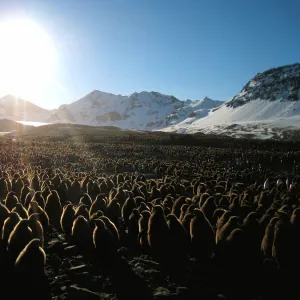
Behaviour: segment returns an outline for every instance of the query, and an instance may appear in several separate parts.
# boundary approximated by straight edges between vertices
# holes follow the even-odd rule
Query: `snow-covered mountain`
[[[7,96],[0,98],[0,119],[9,119],[15,121],[29,121],[36,122],[43,121],[47,119],[51,113],[51,111],[42,108],[30,102],[17,97],[11,95],[7,95]]]
[[[179,100],[173,96],[166,95],[156,92],[146,92],[134,93],[129,96],[116,95],[98,91],[95,90],[84,97],[70,104],[65,104],[54,110],[45,110],[27,101],[9,96],[0,99],[0,108],[2,102],[2,113],[0,110],[0,118],[5,118],[17,121],[30,121],[50,123],[68,123],[98,126],[116,126],[125,129],[152,130],[157,129],[161,129],[191,117],[201,118],[208,115],[212,108],[217,107],[224,102],[209,99],[207,97],[201,100],[193,101],[190,100],[184,101]]]
[[[102,92],[96,90],[75,102],[68,105],[61,105],[58,109],[51,117],[48,121],[64,123],[68,122],[73,123],[98,126],[101,125],[116,126],[125,129],[132,129],[147,130],[160,129],[188,118],[192,114],[198,118],[208,115],[209,111],[214,107],[221,105],[222,101],[217,101],[207,98],[197,101],[181,101],[173,96],[166,95],[156,92],[146,92],[134,93],[129,96],[115,95]]]
[[[95,90],[84,97],[70,104],[61,105],[58,109],[50,110],[43,109],[27,101],[9,96],[0,99],[0,119],[5,118],[17,121],[30,121],[50,123],[68,123],[98,126],[114,126],[124,129],[149,130],[161,130],[169,132],[193,133],[198,132],[224,134],[235,136],[254,136],[263,138],[274,137],[281,137],[284,131],[300,128],[300,64],[294,64],[268,70],[262,73],[258,73],[254,78],[250,80],[238,94],[226,102],[216,101],[206,97],[201,100],[192,101],[190,100],[182,101],[173,96],[163,94],[156,92],[146,92],[134,93],[129,96],[116,95]]]
[[[164,131],[173,131],[185,133],[192,133],[200,131],[206,133],[230,134],[237,137],[254,135],[263,138],[275,137],[281,134],[285,130],[300,128],[300,64],[290,65],[271,69],[265,72],[258,74],[245,85],[241,92],[219,107],[214,109],[204,118],[195,118],[183,120],[183,121],[165,128]]]

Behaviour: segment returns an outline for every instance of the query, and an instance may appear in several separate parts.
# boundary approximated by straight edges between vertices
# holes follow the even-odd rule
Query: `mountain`
[[[182,101],[173,96],[163,94],[156,92],[146,92],[134,93],[128,96],[116,95],[95,90],[82,98],[70,104],[63,104],[59,108],[52,110],[43,109],[27,101],[9,95],[0,99],[0,119],[5,118],[16,121],[29,121],[51,123],[69,123],[82,125],[103,126],[113,126],[122,129],[127,129],[152,131],[157,130],[168,132],[189,133],[195,133],[199,132],[230,135],[236,137],[282,138],[288,130],[300,129],[300,64],[294,64],[271,69],[257,75],[247,83],[237,95],[225,102],[214,100],[207,97],[203,99],[194,101],[190,100]]]
[[[7,119],[15,121],[27,121],[38,122],[42,120],[42,122],[48,118],[51,111],[42,108],[30,102],[20,98],[11,95],[7,95],[7,96],[0,98],[0,119]]]
[[[262,138],[279,137],[287,130],[296,129],[300,129],[300,63],[271,69],[257,75],[247,83],[243,89],[234,97],[217,108],[213,109],[205,118],[195,118],[189,122],[185,120],[174,125],[166,127],[163,131],[172,131],[188,133],[192,133],[200,131],[205,133],[228,134],[237,137],[254,136]]]
[[[101,125],[110,126],[116,126],[125,129],[130,129],[147,130],[160,129],[188,118],[192,115],[198,118],[208,115],[209,111],[214,107],[221,105],[222,101],[217,101],[206,98],[196,101],[182,101],[172,96],[166,95],[156,92],[146,92],[134,93],[129,96],[115,95],[95,90],[79,100],[68,105],[61,105],[51,116],[47,122],[72,123],[97,126]]]

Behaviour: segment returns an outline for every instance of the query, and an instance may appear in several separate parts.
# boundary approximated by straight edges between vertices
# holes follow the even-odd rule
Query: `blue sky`
[[[1,0],[0,5],[0,19],[22,12],[40,24],[53,40],[59,55],[56,81],[59,85],[51,86],[38,97],[29,100],[47,108],[74,101],[95,89],[116,94],[128,94],[145,90],[171,94],[180,99],[199,99],[205,96],[219,100],[227,100],[239,92],[249,79],[259,72],[282,65],[300,62],[300,20],[299,16],[300,0],[255,0],[251,1],[237,0],[109,0],[81,0],[5,1]]]

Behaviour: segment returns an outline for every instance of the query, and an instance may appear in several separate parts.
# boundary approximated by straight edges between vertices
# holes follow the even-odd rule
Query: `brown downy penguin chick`
[[[148,234],[147,232],[148,242],[153,256],[159,260],[164,260],[167,256],[169,251],[168,250],[169,243],[168,242],[169,232],[169,228],[164,213],[162,206],[155,205],[152,210],[151,217],[150,215],[148,226]]]
[[[93,243],[95,248],[96,254],[98,259],[102,262],[113,260],[117,257],[118,244],[116,240],[111,232],[106,226],[103,220],[99,219],[98,219],[96,220],[95,221],[96,227],[93,232]]]
[[[182,221],[182,224],[184,228],[187,233],[189,238],[190,238],[190,225],[191,221],[194,217],[195,216],[194,213],[187,213],[184,217]]]
[[[94,213],[90,216],[89,223],[92,229],[96,228],[95,227],[94,220],[95,220],[105,215],[103,213],[101,210],[98,210],[98,211]]]
[[[17,258],[15,264],[15,268],[16,279],[18,286],[19,290],[17,292],[18,298],[21,297],[25,299],[30,299],[37,300],[41,299],[46,300],[51,300],[51,294],[47,277],[45,273],[46,255],[44,251],[40,246],[40,242],[39,239],[32,239],[25,247],[21,252]]]
[[[39,191],[35,192],[35,193],[31,201],[33,201],[37,202],[39,206],[43,209],[45,208],[45,201],[40,191]],[[29,206],[29,202],[28,205],[28,206],[25,205],[25,207],[27,207]]]
[[[200,209],[195,209],[194,212],[195,215],[190,224],[191,248],[192,255],[199,261],[204,262],[208,262],[210,259],[215,248],[215,233],[210,223],[203,213]]]
[[[221,218],[226,211],[225,209],[221,208],[217,208],[214,212],[214,213],[212,217],[212,223],[211,223],[214,228],[216,228],[218,220]]]
[[[28,213],[27,211],[21,203],[17,203],[12,211],[13,212],[17,212],[22,219],[27,219],[28,217]]]
[[[141,217],[140,213],[139,213],[138,209],[134,208],[132,211],[131,215],[129,217],[128,223],[128,227],[127,240],[129,247],[136,249],[138,246],[139,227],[139,220]]]
[[[173,214],[178,218],[180,218],[181,213],[181,209],[183,205],[187,203],[185,199],[186,198],[182,196],[175,200],[175,201],[172,208],[172,214]]]
[[[231,270],[238,271],[242,271],[244,267],[247,257],[245,253],[245,239],[244,232],[241,228],[237,228],[233,230],[232,230],[228,237],[226,239],[223,246],[222,251],[222,252],[218,253],[221,255],[222,259],[220,263],[227,268]]]
[[[28,209],[29,205],[29,203],[33,200],[34,196],[34,193],[32,189],[26,196],[25,199],[23,206],[27,209]]]
[[[117,220],[121,215],[121,211],[120,204],[119,204],[117,199],[112,199],[110,203],[107,206],[104,212],[104,215],[108,217],[108,218],[114,222],[118,221]]]
[[[149,253],[149,247],[147,235],[148,229],[148,225],[151,214],[150,211],[146,210],[141,212],[141,216],[138,222],[139,230],[139,232],[138,241],[143,253]]]
[[[82,204],[84,204],[89,210],[92,204],[92,200],[90,196],[88,196],[90,195],[86,193],[80,198],[79,205]]]
[[[20,204],[21,202],[23,206],[25,204],[25,200],[28,193],[30,193],[30,190],[28,186],[26,185],[24,185],[21,191],[20,200]]]
[[[216,209],[215,198],[211,196],[212,197],[207,198],[203,205],[202,205],[200,209],[204,214],[207,219],[211,222],[212,221],[212,217],[215,210]]]
[[[105,216],[102,216],[98,218],[101,219],[105,224],[108,229],[109,229],[113,236],[116,240],[117,243],[121,242],[120,241],[120,237],[119,232],[114,222],[112,222],[109,218]]]
[[[95,213],[100,210],[101,212],[105,211],[106,207],[106,202],[102,195],[99,194],[93,202],[90,208],[89,213],[90,217]]]
[[[89,220],[89,216],[88,207],[84,204],[79,204],[79,205],[75,210],[74,218],[76,219],[80,215],[84,217],[88,220]]]
[[[14,208],[17,203],[19,203],[18,199],[14,192],[9,192],[7,195],[5,200],[4,201],[5,205],[11,212],[13,208]]]
[[[45,200],[45,204],[46,206],[47,197],[51,194],[51,190],[50,190],[49,186],[45,186],[47,187],[43,188],[41,193],[43,198]]]
[[[223,215],[219,218],[218,219],[216,225],[216,236],[218,236],[219,232],[221,229],[227,222],[230,218],[232,216],[233,216],[231,211],[224,211]]]
[[[13,230],[18,223],[21,219],[19,215],[15,212],[10,212],[8,216],[4,222],[2,229],[2,233],[1,235],[4,246],[6,248],[7,243],[10,235]]]
[[[29,218],[29,226],[32,231],[32,235],[34,239],[36,238],[40,240],[40,245],[43,249],[44,247],[44,232],[43,227],[40,221],[36,218],[34,214],[32,214]]]
[[[294,262],[293,251],[293,235],[292,226],[289,219],[289,215],[282,213],[279,220],[277,221],[274,228],[274,236],[272,250],[272,257],[276,260],[278,264],[281,269],[288,269],[292,267]]]
[[[62,209],[59,197],[56,191],[54,190],[53,189],[49,195],[48,195],[45,207],[45,211],[47,214],[49,218],[50,222],[50,224],[56,228],[60,228],[60,220],[62,212]]]
[[[181,223],[174,214],[169,214],[167,217],[169,229],[169,241],[170,245],[169,245],[172,250],[170,254],[175,260],[174,262],[185,260],[187,256],[189,249],[189,237],[186,231]]]
[[[186,203],[182,205],[180,209],[180,215],[179,220],[182,222],[185,216],[189,206],[190,205]]]
[[[12,183],[12,185],[11,189],[15,194],[18,199],[20,199],[21,191],[23,187],[23,183],[21,179],[19,178],[15,179],[13,179],[11,183]]]
[[[127,224],[130,216],[133,210],[134,209],[136,208],[136,204],[134,199],[132,197],[128,197],[125,202],[123,206],[121,211],[121,215],[125,223],[126,224]]]
[[[8,191],[7,183],[6,182],[4,178],[2,178],[4,177],[0,178],[0,201],[2,201],[6,198]]]
[[[12,231],[9,236],[7,247],[7,251],[13,263],[17,258],[18,256],[25,247],[31,240],[33,237],[32,231],[29,226],[29,221],[26,219],[24,219],[19,221]]]
[[[18,274],[22,275],[23,278],[27,278],[28,275],[31,278],[37,278],[45,276],[46,255],[44,251],[40,245],[41,243],[38,238],[33,238],[29,242],[23,249],[18,256],[15,262],[15,269]]]
[[[228,236],[230,235],[231,231],[235,229],[240,227],[238,220],[239,220],[237,216],[231,216],[227,222],[219,229],[217,229],[216,239],[216,243],[217,245],[225,241]]]
[[[39,178],[37,174],[36,173],[32,179],[31,178],[30,188],[34,190],[35,191],[39,191],[40,189],[40,182]]]
[[[74,220],[72,230],[72,243],[76,245],[80,251],[85,251],[89,252],[92,248],[92,234],[93,236],[92,230],[87,220],[83,216],[79,216]]]
[[[272,258],[272,249],[274,237],[274,232],[276,223],[281,219],[278,217],[273,217],[270,221],[266,228],[264,236],[262,240],[261,249],[264,254],[265,257],[268,258]]]
[[[71,184],[71,186],[68,191],[69,196],[69,200],[74,204],[78,204],[80,199],[81,189],[80,183],[79,183],[77,179],[75,179]]]
[[[45,232],[47,231],[50,224],[50,221],[48,216],[44,209],[41,208],[37,203],[38,202],[32,201],[29,206],[28,213],[30,217],[32,214],[36,215],[36,217],[41,223]]]
[[[67,204],[63,209],[63,210],[60,221],[61,228],[62,230],[65,234],[67,238],[67,239],[71,237],[73,224],[75,217],[75,211],[73,205],[74,204]]]
[[[141,213],[141,212],[146,210],[150,212],[150,208],[149,207],[145,202],[141,202],[138,209],[139,213]]]
[[[5,221],[8,217],[10,212],[8,208],[0,202],[0,233],[2,232],[2,228]]]

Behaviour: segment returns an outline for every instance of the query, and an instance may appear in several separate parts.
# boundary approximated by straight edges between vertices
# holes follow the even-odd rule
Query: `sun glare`
[[[9,93],[23,97],[29,97],[40,94],[48,85],[53,78],[56,66],[57,58],[56,50],[53,42],[46,32],[36,23],[29,19],[19,19],[15,20],[7,20],[0,23],[0,84],[2,89]]]

